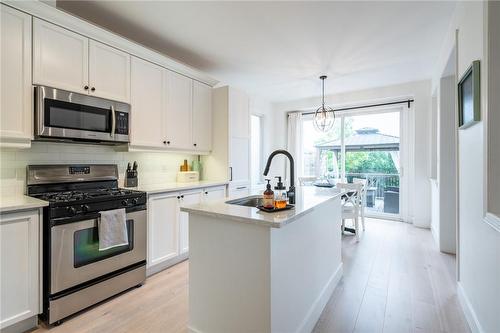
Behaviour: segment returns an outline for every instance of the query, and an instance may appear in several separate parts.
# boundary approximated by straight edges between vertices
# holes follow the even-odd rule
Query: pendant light
[[[322,81],[322,104],[315,112],[313,122],[314,126],[317,131],[323,132],[327,132],[332,129],[334,124],[335,118],[334,110],[328,106],[325,105],[325,99],[324,82],[327,77],[328,76],[324,75],[319,77]]]

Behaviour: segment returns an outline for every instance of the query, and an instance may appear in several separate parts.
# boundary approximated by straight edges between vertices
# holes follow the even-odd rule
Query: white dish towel
[[[120,246],[124,245],[128,245],[128,235],[126,223],[126,211],[123,207],[123,209],[109,210],[100,212],[100,218],[98,223],[99,241],[99,251],[101,251]]]

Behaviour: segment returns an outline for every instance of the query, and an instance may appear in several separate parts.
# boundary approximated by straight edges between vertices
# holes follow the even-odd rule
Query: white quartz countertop
[[[200,181],[196,182],[187,182],[181,183],[177,182],[165,183],[154,184],[144,185],[140,185],[134,189],[141,191],[147,192],[149,194],[168,192],[204,188],[210,187],[227,185],[228,183],[224,181]]]
[[[194,214],[210,216],[242,222],[258,224],[264,226],[278,228],[282,227],[290,223],[311,211],[318,206],[341,195],[344,193],[335,188],[321,188],[313,186],[296,187],[296,201],[294,209],[287,210],[271,213],[261,211],[254,207],[249,207],[225,203],[238,197],[230,198],[210,200],[194,205],[181,206],[181,211],[188,212]],[[262,195],[261,190],[250,195]]]
[[[0,211],[1,213],[17,211],[31,209],[35,209],[43,207],[48,206],[49,202],[27,196],[18,194],[19,195],[2,195],[0,198]]]

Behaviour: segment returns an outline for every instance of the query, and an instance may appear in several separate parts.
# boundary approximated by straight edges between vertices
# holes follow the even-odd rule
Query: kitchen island
[[[231,199],[209,201],[196,205],[181,207],[181,210],[189,213],[190,266],[189,271],[189,332],[211,333],[220,332],[311,332],[342,274],[341,249],[341,192],[335,189],[308,187],[299,187],[296,192],[295,209],[273,213],[260,212],[254,207],[242,206],[246,200],[237,200],[227,203]],[[245,203],[250,204],[255,197]]]

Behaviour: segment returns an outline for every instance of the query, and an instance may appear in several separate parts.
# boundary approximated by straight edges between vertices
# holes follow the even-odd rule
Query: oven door
[[[128,117],[129,105],[95,97],[42,86],[35,87],[36,103],[36,136],[39,138],[51,138],[92,141],[123,142],[128,142],[128,133],[129,121]]]
[[[103,251],[98,250],[98,219],[91,219],[53,226],[51,232],[51,263],[50,274],[51,280],[50,293],[54,294],[80,284],[142,261],[146,260],[146,221],[147,215],[145,210],[127,213],[126,217],[129,241],[128,245],[117,247]]]

